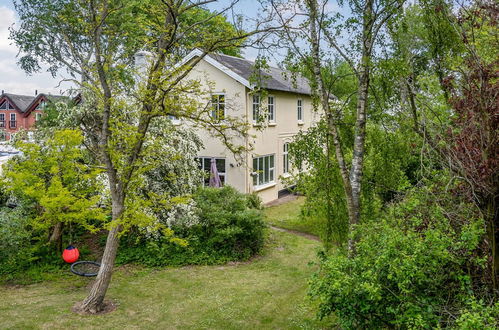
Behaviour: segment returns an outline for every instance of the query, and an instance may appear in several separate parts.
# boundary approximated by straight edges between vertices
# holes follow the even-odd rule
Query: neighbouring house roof
[[[255,62],[249,60],[223,54],[208,54],[203,58],[208,62],[249,88],[254,88],[255,84],[250,82],[252,77],[257,77],[260,75],[261,86],[258,87],[270,90],[282,91],[301,94],[311,95],[311,89],[307,79],[299,75],[294,76],[288,71],[273,67],[260,70],[255,69]],[[203,54],[201,50],[195,49],[184,58],[180,65],[186,64],[192,59]]]
[[[38,104],[42,100],[46,100],[50,102],[54,102],[65,101],[69,100],[69,98],[65,96],[45,94],[41,93],[35,96],[20,95],[8,93],[4,93],[0,95],[0,100],[6,98],[12,106],[22,113],[28,113],[34,109]]]
[[[4,93],[1,97],[2,99],[5,97],[9,100],[10,104],[15,107],[19,111],[24,113],[32,103],[35,100],[36,96],[17,95],[17,94]]]

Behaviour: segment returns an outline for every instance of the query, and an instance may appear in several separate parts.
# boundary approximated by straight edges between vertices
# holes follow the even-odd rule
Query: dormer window
[[[45,110],[47,103],[46,105],[46,101],[41,101],[43,102],[40,102],[36,108],[38,110]]]
[[[13,106],[9,103],[10,102],[6,100],[6,101],[3,102],[0,106],[0,110],[15,110]]]

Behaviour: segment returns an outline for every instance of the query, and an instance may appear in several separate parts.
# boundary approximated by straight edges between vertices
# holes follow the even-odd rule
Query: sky
[[[30,76],[24,73],[17,65],[17,58],[18,50],[11,40],[8,39],[9,33],[9,27],[16,23],[16,17],[12,1],[8,0],[0,0],[0,90],[10,93],[29,95],[34,95],[36,90],[40,93],[46,93],[59,94],[61,87],[57,87],[60,79],[54,79],[49,72],[45,72],[38,73]]]
[[[28,95],[35,95],[35,91],[42,93],[60,94],[60,92],[69,87],[68,83],[58,86],[63,77],[60,76],[53,78],[50,73],[46,72],[46,67],[42,68],[41,72],[30,75],[27,75],[17,64],[18,49],[9,38],[9,27],[14,26],[18,23],[12,0],[0,0],[0,92],[3,91],[10,93]],[[259,9],[257,2],[253,0],[240,0],[234,11],[237,14],[243,14],[251,18],[257,16]],[[242,51],[244,57],[251,60],[255,59],[258,55],[258,51],[254,49],[246,49]],[[221,0],[218,4],[214,5],[211,9],[221,8],[229,0]],[[275,57],[269,63],[275,65]]]
[[[55,78],[43,68],[41,72],[30,75],[27,75],[17,64],[17,60],[18,50],[13,41],[8,39],[9,35],[9,27],[14,26],[18,23],[12,0],[0,0],[0,92],[28,95],[35,95],[35,91],[42,93],[60,94],[61,91],[70,86],[66,84],[58,86],[62,79],[61,75]],[[254,5],[254,1],[250,0],[242,0],[240,5],[236,9],[238,13],[243,13],[246,15],[256,15],[257,8]],[[248,49],[243,52],[246,58],[251,59],[256,58],[257,54],[256,50]],[[225,1],[221,0],[221,5],[214,6],[214,8],[222,6]]]

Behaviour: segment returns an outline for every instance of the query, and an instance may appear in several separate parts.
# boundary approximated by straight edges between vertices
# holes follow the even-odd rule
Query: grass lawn
[[[131,328],[172,329],[313,329],[322,327],[314,318],[314,313],[306,299],[307,281],[314,268],[307,263],[313,259],[320,243],[294,234],[272,231],[264,255],[250,262],[220,266],[199,266],[178,268],[144,269],[129,266],[120,268],[115,272],[107,297],[118,304],[117,310],[108,314],[96,316],[80,316],[69,311],[73,304],[85,297],[91,280],[67,274],[56,280],[19,287],[0,287],[0,328],[30,329],[39,328],[84,328],[127,329]],[[295,208],[304,200],[299,200],[288,207]],[[271,208],[266,212],[275,212]]]
[[[266,219],[269,224],[277,227],[311,234],[316,236],[320,236],[321,230],[320,228],[321,224],[309,217],[301,217],[300,214],[301,208],[305,202],[305,197],[299,195],[297,198],[285,203],[278,205],[270,206],[265,209]]]

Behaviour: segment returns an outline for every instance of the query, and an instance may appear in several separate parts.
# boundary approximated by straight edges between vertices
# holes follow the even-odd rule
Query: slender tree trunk
[[[310,14],[310,32],[312,51],[312,70],[317,84],[321,105],[327,116],[328,130],[328,139],[331,138],[334,144],[335,154],[341,174],[349,218],[349,222],[352,222],[355,211],[353,207],[352,190],[347,165],[345,160],[338,130],[335,119],[335,114],[333,113],[329,103],[330,101],[329,95],[324,85],[321,73],[321,68],[322,68],[317,24],[318,14],[317,0],[310,0],[308,3]]]
[[[119,234],[122,229],[122,225],[117,225],[110,230],[108,234],[103,256],[101,261],[101,265],[98,274],[89,294],[83,302],[77,308],[78,312],[89,314],[100,313],[105,306],[103,302],[109,285],[111,280],[113,270],[119,244]],[[119,201],[118,203],[113,202],[113,213],[112,220],[117,220],[123,214],[124,208],[123,202]]]
[[[360,220],[361,204],[361,192],[365,149],[366,127],[370,78],[370,70],[373,40],[373,25],[374,21],[373,14],[373,0],[367,0],[364,7],[363,24],[363,31],[362,56],[360,66],[358,72],[358,91],[357,112],[354,138],[353,155],[352,164],[350,174],[350,181],[352,192],[352,203],[353,215],[350,220],[350,226],[351,228],[358,224]],[[350,253],[353,254],[355,250],[355,239],[350,239],[348,243]]]
[[[63,223],[59,221],[54,227],[49,239],[49,243],[52,244],[57,251],[60,252],[62,251],[62,239],[63,227]]]
[[[490,246],[490,250],[492,261],[491,267],[492,285],[495,290],[499,290],[499,227],[498,223],[499,221],[499,211],[497,205],[497,198],[491,197],[489,201],[485,204],[485,214],[487,225],[487,234]]]

